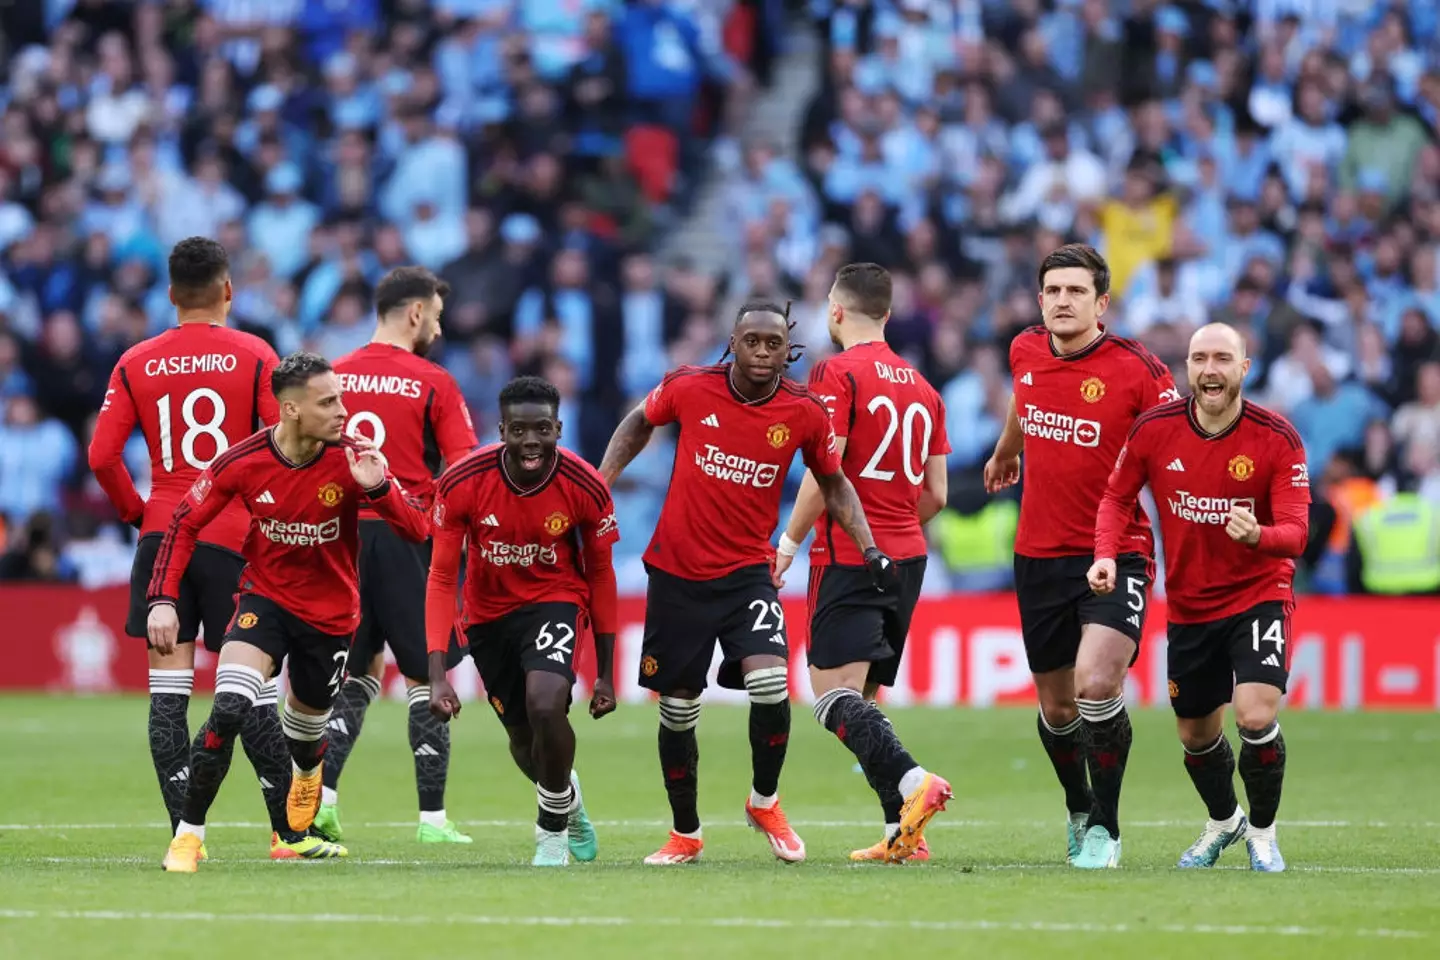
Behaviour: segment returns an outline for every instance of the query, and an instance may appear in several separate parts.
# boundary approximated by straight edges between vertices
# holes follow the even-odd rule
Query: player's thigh
[[[425,598],[428,573],[428,546],[406,541],[382,522],[384,530],[376,532],[371,550],[372,558],[378,561],[382,573],[369,579],[369,611],[385,643],[390,648],[400,673],[411,680],[422,683],[428,680],[428,656],[425,632]],[[366,589],[367,581],[362,577],[362,589]],[[452,636],[452,650],[457,648]]]
[[[1167,662],[1168,690],[1173,712],[1179,719],[1193,720],[1207,717],[1230,701],[1233,685],[1228,636],[1234,626],[1228,618],[1207,623],[1185,624],[1170,623],[1168,627]]]
[[[715,582],[714,609],[717,614],[723,611],[717,632],[723,659],[717,678],[718,685],[731,689],[744,689],[743,662],[754,657],[772,657],[788,661],[788,644],[784,611],[767,566],[752,566],[735,571]]]
[[[1229,637],[1229,651],[1235,682],[1234,705],[1236,721],[1241,727],[1256,729],[1266,726],[1274,719],[1282,695],[1287,691],[1292,606],[1277,600],[1258,605],[1232,619],[1233,624]]]
[[[201,545],[195,550],[187,575],[197,602],[199,618],[203,628],[205,647],[212,652],[219,652],[236,613],[238,584],[245,566],[243,557],[219,547]]]
[[[886,597],[891,598],[884,611],[884,639],[891,653],[887,657],[872,662],[867,679],[867,685],[893,686],[898,675],[899,666],[904,653],[910,625],[921,595],[927,560],[922,557],[897,563],[898,588]]]
[[[1083,557],[1031,558],[1016,554],[1014,562],[1015,589],[1028,665],[1032,674],[1040,675],[1069,670],[1074,666],[1078,652],[1081,632],[1080,605],[1091,592],[1085,578],[1089,563]]]
[[[722,609],[717,606],[710,584],[677,577],[651,567],[647,586],[645,619],[638,682],[641,687],[665,695],[682,691],[698,695],[706,687],[709,667],[714,653]]]
[[[1138,646],[1142,639],[1150,588],[1154,576],[1152,563],[1144,557],[1127,553],[1117,559],[1117,588],[1109,594],[1099,595],[1088,589],[1088,581],[1079,602],[1079,616],[1083,645],[1087,626],[1104,627],[1129,639],[1133,645],[1129,650],[1129,661],[1126,666],[1132,665],[1138,653]],[[1089,558],[1084,558],[1088,570]]]
[[[268,679],[276,674],[290,651],[291,639],[283,611],[269,599],[251,594],[242,594],[237,597],[234,615],[225,634],[218,661],[219,666],[237,663],[256,668]]]
[[[812,567],[810,574],[809,603],[809,639],[807,661],[812,670],[831,671],[854,664],[867,664],[884,659],[893,653],[885,638],[886,597],[875,590],[867,570],[835,565]]]
[[[525,701],[525,678],[519,655],[518,629],[513,629],[508,616],[495,621],[470,625],[465,631],[471,656],[481,680],[487,700],[496,716],[513,738],[516,730],[529,730]]]
[[[129,600],[125,629],[127,635],[137,638],[147,638],[147,622],[149,614],[148,590],[162,539],[161,535],[153,534],[141,538],[131,567]],[[199,633],[200,609],[188,569],[182,576],[176,604],[176,611],[179,622],[178,642],[182,644],[193,643]],[[189,655],[193,659],[193,650]]]
[[[330,635],[314,629],[291,617],[288,626],[291,639],[287,673],[290,698],[318,713],[328,710],[338,693],[343,679],[350,640],[349,635]]]

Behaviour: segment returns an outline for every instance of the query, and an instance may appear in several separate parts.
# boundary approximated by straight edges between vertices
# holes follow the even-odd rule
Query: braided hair
[[[734,326],[737,326],[746,315],[752,313],[772,313],[780,316],[785,322],[788,336],[795,329],[796,321],[790,319],[790,311],[794,301],[787,300],[782,308],[777,301],[761,300],[750,300],[742,304],[735,317]],[[791,342],[784,365],[787,368],[798,361],[804,356],[805,344]],[[732,350],[728,344],[719,362],[723,363],[732,356]]]

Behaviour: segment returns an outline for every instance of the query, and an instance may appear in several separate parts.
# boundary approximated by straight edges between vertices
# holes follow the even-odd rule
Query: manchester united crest
[[[503,717],[505,710],[502,702],[497,696],[491,696],[490,702],[497,715]]]
[[[1089,403],[1094,403],[1102,399],[1106,391],[1105,383],[1099,377],[1090,377],[1083,381],[1080,388],[1082,399]]]
[[[1227,468],[1229,475],[1237,481],[1246,481],[1254,475],[1255,465],[1252,459],[1242,454],[1234,457],[1229,461]]]
[[[791,434],[790,428],[784,423],[769,425],[766,435],[767,440],[772,447],[778,449],[784,446],[790,438]]]
[[[642,675],[646,677],[653,677],[658,671],[658,663],[654,657],[648,655],[643,657],[640,666]]]
[[[258,616],[252,612],[245,612],[238,617],[236,622],[238,627],[242,629],[251,629],[258,623]]]
[[[338,483],[331,481],[321,486],[317,492],[317,496],[320,502],[327,507],[334,508],[341,502],[344,496],[344,490]]]
[[[1168,695],[1172,700],[1178,697],[1179,691],[1178,685],[1175,680],[1172,679],[1168,681]]]
[[[544,522],[544,528],[551,536],[559,536],[569,529],[571,522],[569,518],[564,514],[558,511],[548,516]]]

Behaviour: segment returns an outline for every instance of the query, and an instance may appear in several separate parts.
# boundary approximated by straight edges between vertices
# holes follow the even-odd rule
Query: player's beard
[[[1217,396],[1212,396],[1204,391],[1204,384],[1198,381],[1191,386],[1192,393],[1206,413],[1213,415],[1221,413],[1232,408],[1239,398],[1242,388],[1241,380],[1224,381],[1222,392]]]
[[[414,344],[413,353],[421,357],[426,357],[438,338],[438,335],[427,335],[423,333],[417,336]]]

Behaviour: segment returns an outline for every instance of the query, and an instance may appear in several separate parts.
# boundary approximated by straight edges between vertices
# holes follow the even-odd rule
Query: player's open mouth
[[[1225,385],[1222,383],[1204,383],[1200,385],[1200,391],[1204,396],[1214,398],[1222,396],[1225,390]]]
[[[520,461],[522,468],[526,471],[537,471],[541,468],[543,461],[543,456],[539,454],[522,454]]]

